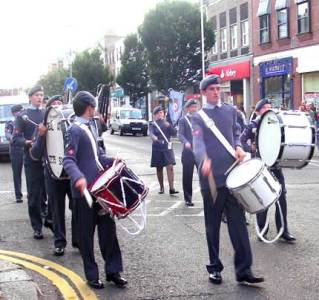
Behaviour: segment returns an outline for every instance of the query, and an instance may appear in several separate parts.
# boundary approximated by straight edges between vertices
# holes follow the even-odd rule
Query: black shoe
[[[62,247],[56,247],[54,251],[54,255],[57,256],[63,256],[64,254],[64,248]]]
[[[185,201],[185,205],[188,206],[194,206],[194,203],[190,201]]]
[[[23,203],[23,200],[21,199],[16,199],[16,203]]]
[[[281,237],[281,239],[283,239],[288,242],[292,242],[296,240],[297,239],[288,232],[284,232]]]
[[[237,282],[239,283],[248,284],[255,284],[264,282],[264,278],[262,277],[256,277],[251,273],[246,275],[245,275],[237,278]]]
[[[38,239],[37,240],[43,239],[43,235],[41,231],[34,231],[34,236],[33,234],[34,239]]]
[[[75,242],[72,242],[72,247],[74,248],[78,248],[79,250],[79,244]]]
[[[128,283],[127,280],[126,280],[122,277],[121,277],[120,273],[115,273],[113,274],[108,274],[106,278],[106,279],[108,282],[112,281],[115,285],[123,287],[124,286]]]
[[[54,229],[52,220],[45,219],[44,222],[44,227],[49,228],[54,234]]]
[[[174,189],[170,189],[169,192],[170,195],[177,194],[180,192],[178,191],[173,188]]]
[[[91,281],[87,281],[87,284],[91,287],[95,289],[102,289],[104,288],[104,284],[99,280],[89,280]]]
[[[164,194],[164,188],[161,188],[159,192],[157,193],[160,194]]]
[[[220,272],[216,271],[215,271],[209,274],[209,281],[213,283],[214,284],[221,284],[222,282],[222,277]]]

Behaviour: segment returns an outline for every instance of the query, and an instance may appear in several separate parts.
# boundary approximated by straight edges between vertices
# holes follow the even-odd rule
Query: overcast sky
[[[57,61],[59,57],[65,57],[70,48],[76,51],[95,46],[97,42],[102,40],[104,34],[112,31],[118,34],[125,35],[131,32],[135,32],[138,25],[142,23],[145,12],[154,7],[161,0],[0,0],[0,9],[1,13],[0,24],[0,88],[26,87],[35,83],[41,74],[46,73],[50,64]]]

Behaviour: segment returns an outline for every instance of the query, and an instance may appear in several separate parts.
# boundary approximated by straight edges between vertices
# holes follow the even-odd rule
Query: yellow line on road
[[[66,276],[75,286],[78,290],[83,299],[88,300],[96,300],[98,299],[95,294],[88,286],[79,275],[72,271],[58,264],[48,260],[22,253],[13,251],[0,250],[0,254],[8,255],[18,257],[24,259],[49,267],[58,272]]]
[[[13,263],[20,265],[26,268],[34,271],[42,275],[48,279],[58,288],[62,295],[64,299],[71,300],[77,300],[79,299],[74,289],[70,286],[66,280],[59,276],[55,273],[51,271],[47,270],[40,266],[20,259],[5,255],[0,255],[0,259],[12,262]]]

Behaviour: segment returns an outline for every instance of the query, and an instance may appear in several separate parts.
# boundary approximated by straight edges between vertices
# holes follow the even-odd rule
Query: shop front
[[[292,109],[294,108],[293,95],[293,82],[292,78],[293,72],[293,57],[286,57],[288,58],[276,59],[259,63],[259,74],[260,92],[261,98],[268,98],[272,100],[272,105],[277,108]]]
[[[208,74],[216,74],[220,76],[222,81],[221,88],[221,93],[222,101],[235,105],[239,106],[243,106],[247,112],[251,104],[250,93],[250,71],[251,67],[250,60],[245,60],[243,61],[236,62],[229,64],[220,66],[220,65],[213,66],[215,65],[210,66]]]

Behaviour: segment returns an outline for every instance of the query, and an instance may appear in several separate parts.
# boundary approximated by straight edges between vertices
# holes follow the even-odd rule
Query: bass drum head
[[[261,119],[257,131],[257,146],[260,157],[264,163],[268,166],[273,166],[276,162],[279,157],[280,152],[281,148],[282,135],[281,130],[280,121],[277,114],[274,111],[270,110],[264,114]]]
[[[226,182],[226,186],[230,189],[235,189],[245,185],[250,182],[259,174],[262,169],[264,165],[262,161],[259,159],[255,158],[246,161],[234,168],[228,176]]]
[[[62,179],[63,167],[63,160],[65,148],[64,137],[66,129],[66,122],[61,120],[68,117],[71,113],[68,109],[64,111],[62,107],[55,107],[53,106],[48,108],[45,120],[44,120],[47,127],[48,128],[46,136],[46,144],[45,151],[46,159],[51,175],[57,179]]]

